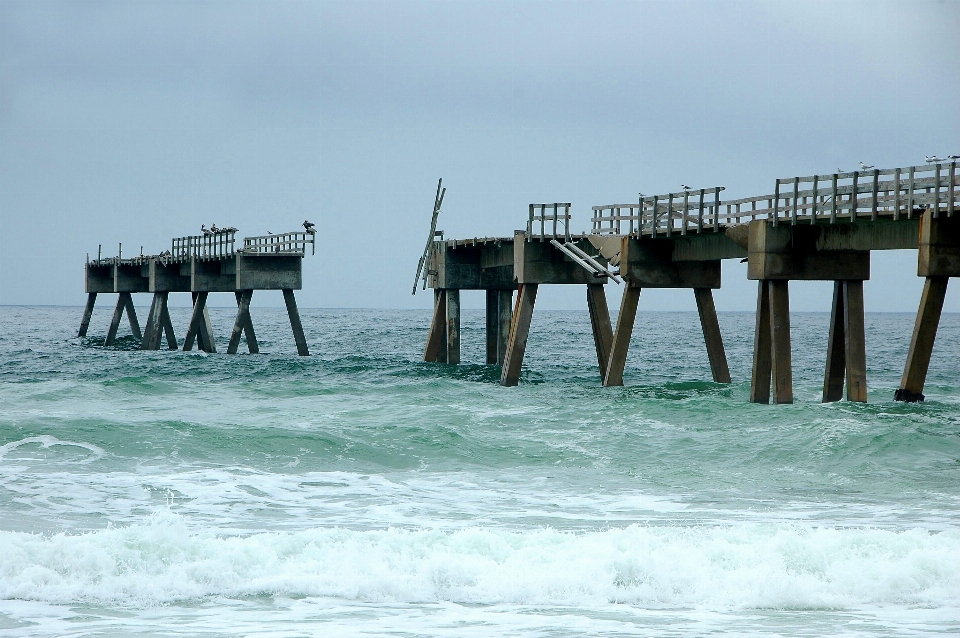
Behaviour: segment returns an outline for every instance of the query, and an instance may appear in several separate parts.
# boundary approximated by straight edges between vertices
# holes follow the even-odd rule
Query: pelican
[[[861,161],[862,162],[859,162],[862,171],[871,170],[875,168],[874,166],[867,165]]]
[[[315,224],[310,222],[304,219],[303,226],[307,232],[311,233],[315,232]]]
[[[205,224],[201,224],[201,230],[204,236],[209,236],[213,234],[212,231],[206,228]]]
[[[234,227],[231,226],[220,230],[222,231],[221,232],[227,233],[228,232],[238,232],[238,228]]]
[[[222,232],[221,229],[218,229],[215,223],[211,225],[210,231],[215,234]]]

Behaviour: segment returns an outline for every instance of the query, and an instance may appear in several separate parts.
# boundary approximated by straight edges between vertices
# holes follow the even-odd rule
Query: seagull
[[[933,155],[931,156],[925,156],[925,159],[926,163],[936,163],[944,161],[943,159],[936,156],[937,155]]]
[[[960,159],[960,155],[950,155],[949,154],[948,159],[955,160]]]
[[[307,233],[315,233],[315,224],[310,222],[304,219],[303,226]]]
[[[681,185],[681,186],[684,191],[688,191],[692,188],[684,184]]]
[[[213,234],[211,230],[207,229],[203,223],[201,226],[201,230],[204,236],[209,236]]]
[[[859,162],[862,170],[866,171],[867,170],[871,170],[875,168],[876,167],[864,164],[861,160],[861,162]]]

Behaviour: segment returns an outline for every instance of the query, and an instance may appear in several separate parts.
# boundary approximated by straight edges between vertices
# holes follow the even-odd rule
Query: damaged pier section
[[[434,312],[424,357],[426,361],[460,363],[459,290],[485,289],[487,302],[487,364],[502,365],[501,385],[518,385],[539,285],[584,285],[602,385],[621,385],[642,288],[685,288],[694,293],[713,380],[719,384],[731,381],[712,292],[721,287],[721,260],[734,258],[748,263],[747,278],[758,282],[750,400],[759,403],[793,403],[793,386],[789,306],[789,281],[833,281],[822,400],[867,402],[867,371],[863,284],[869,278],[871,250],[917,249],[917,275],[926,279],[896,401],[920,401],[949,279],[960,275],[960,180],[954,163],[778,179],[772,194],[722,201],[722,186],[640,198],[636,203],[594,206],[590,233],[570,234],[570,204],[530,204],[526,229],[507,237],[443,240],[433,224],[426,257],[425,284],[435,290]],[[611,280],[623,286],[620,314],[612,324],[603,287]]]
[[[85,288],[88,296],[78,336],[86,336],[98,294],[115,293],[118,297],[104,346],[112,346],[125,313],[133,335],[140,341],[142,350],[159,350],[164,339],[169,350],[178,350],[178,342],[168,309],[169,293],[191,293],[192,310],[183,343],[183,350],[197,349],[210,353],[217,352],[207,302],[210,293],[232,293],[238,309],[227,349],[227,354],[236,354],[243,336],[250,354],[259,353],[259,346],[250,314],[250,307],[255,290],[282,290],[299,356],[310,355],[293,291],[302,289],[302,260],[309,245],[313,253],[315,232],[297,232],[244,238],[242,247],[236,248],[235,231],[223,231],[209,235],[173,238],[170,250],[158,255],[142,255],[131,258],[111,257],[88,260],[85,266]],[[141,332],[132,297],[134,293],[152,293],[153,297],[144,328]]]

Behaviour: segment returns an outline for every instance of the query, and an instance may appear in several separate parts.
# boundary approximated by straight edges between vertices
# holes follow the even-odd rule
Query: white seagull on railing
[[[942,162],[945,160],[942,158],[937,157],[939,156],[934,155],[932,156],[925,156],[925,159],[926,163],[935,163]]]
[[[862,171],[871,170],[875,168],[875,166],[867,165],[861,161],[862,162],[859,162]]]
[[[949,155],[947,158],[952,160],[956,160],[960,159],[960,155]]]

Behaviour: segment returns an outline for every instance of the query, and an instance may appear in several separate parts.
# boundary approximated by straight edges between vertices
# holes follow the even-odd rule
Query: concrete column
[[[771,349],[772,358],[773,400],[775,404],[785,404],[793,402],[789,306],[789,289],[787,280],[768,280],[770,313]]]
[[[834,282],[834,288],[830,323],[822,400],[823,403],[839,401],[843,397],[844,378],[846,369],[845,320],[843,282],[838,280]]]
[[[446,328],[446,299],[445,291],[441,289],[435,289],[434,294],[435,299],[433,316],[425,347],[424,358],[424,362],[446,362],[446,342],[445,338]]]
[[[293,290],[285,288],[283,292],[284,299],[291,325],[296,342],[299,356],[308,356],[309,353],[298,310]]]
[[[895,394],[895,400],[909,402],[921,402],[925,399],[922,391],[927,373],[946,292],[949,278],[944,276],[927,276],[925,282],[900,387]]]
[[[862,402],[867,402],[867,389],[863,290],[863,281],[857,280],[845,280],[843,284],[844,308],[844,323],[847,396],[847,401]]]
[[[252,298],[253,290],[245,290],[238,293],[238,311],[228,347],[227,354],[236,354],[238,349],[241,336],[246,331],[248,335],[252,332],[252,323],[250,317],[249,309]],[[248,351],[252,353],[258,349],[255,339],[251,347],[250,341],[248,339]]]
[[[615,330],[613,334],[611,348],[603,381],[603,386],[623,386],[623,374],[641,291],[641,287],[632,286],[627,280],[624,285],[623,296]]]
[[[514,386],[518,385],[527,340],[531,323],[538,288],[538,284],[520,284],[501,376],[501,386]]]
[[[513,312],[513,293],[512,289],[502,289],[498,291],[498,314],[497,337],[497,358],[496,363],[502,366],[505,360],[509,339],[512,322]]]
[[[98,292],[89,292],[85,308],[78,333],[77,337],[85,337],[87,333],[89,324],[91,320]]]
[[[707,288],[694,288],[694,292],[713,379],[717,383],[730,383],[731,379],[727,362],[716,310],[711,289]]]
[[[488,366],[497,362],[498,340],[499,296],[499,290],[487,289],[485,292],[486,301],[485,306],[485,336],[486,344],[485,361]]]
[[[766,280],[759,280],[758,285],[758,296],[755,323],[754,348],[751,382],[750,402],[769,404],[771,379],[771,353],[769,295],[769,291]]]
[[[603,284],[587,284],[587,303],[598,362],[599,370],[602,382],[606,372],[613,340],[613,335],[608,306]]]
[[[447,363],[454,364],[459,364],[461,360],[460,353],[460,291],[457,289],[450,289],[446,291],[446,331]]]

